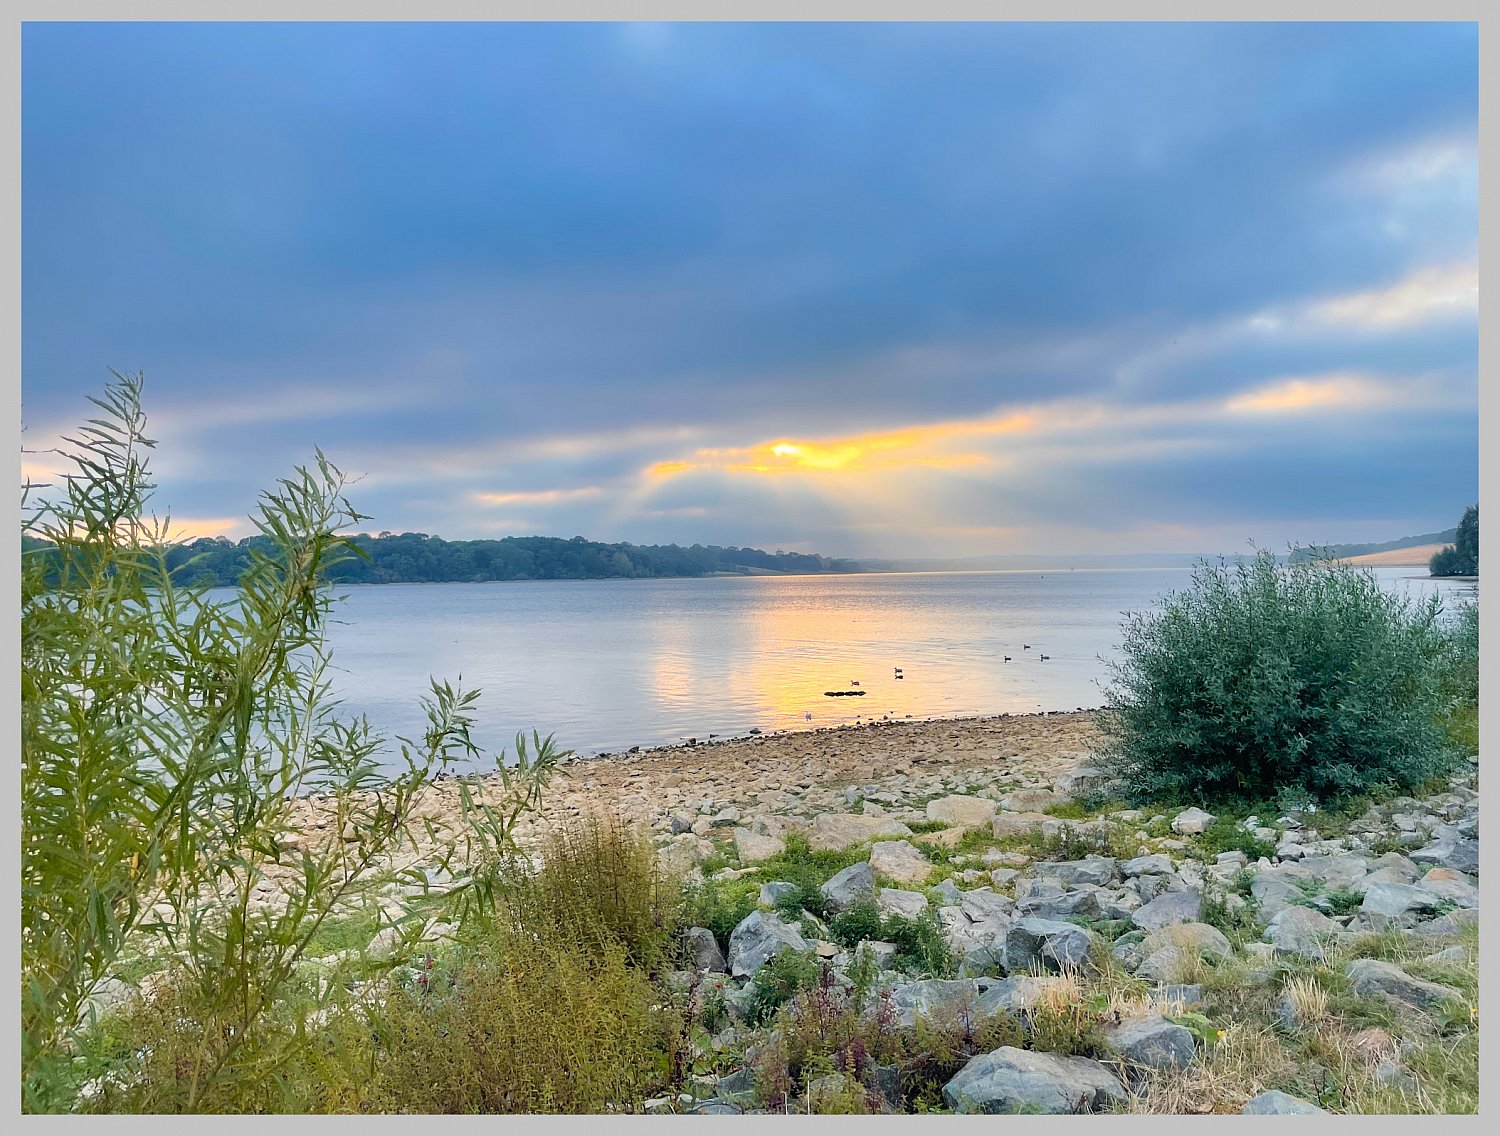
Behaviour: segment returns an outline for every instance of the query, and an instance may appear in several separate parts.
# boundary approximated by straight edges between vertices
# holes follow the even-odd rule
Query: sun
[[[790,443],[778,443],[771,448],[771,452],[777,456],[795,456],[803,453],[803,447]]]

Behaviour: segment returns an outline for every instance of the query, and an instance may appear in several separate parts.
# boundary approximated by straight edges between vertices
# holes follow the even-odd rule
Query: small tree
[[[1475,505],[1466,509],[1457,527],[1454,544],[1447,546],[1434,554],[1429,563],[1429,571],[1432,576],[1477,576],[1479,571],[1479,508]]]
[[[413,837],[413,806],[436,768],[476,752],[468,737],[474,694],[433,682],[426,736],[402,744],[403,771],[389,776],[377,761],[382,741],[363,720],[340,721],[328,697],[325,620],[333,600],[323,575],[352,549],[338,531],[362,519],[343,497],[343,475],[323,457],[262,496],[256,523],[270,552],[254,551],[236,597],[227,603],[180,581],[194,578],[193,560],[170,569],[169,526],[145,515],[149,496],[140,377],[118,377],[96,404],[103,413],[69,440],[73,467],[58,493],[33,503],[36,486],[23,487],[21,608],[21,1000],[23,1109],[40,1112],[70,1106],[69,1067],[91,993],[130,940],[149,935],[159,956],[172,959],[195,1039],[171,1084],[155,1084],[150,1111],[210,1111],[234,1100],[235,1085],[268,1086],[305,1033],[268,1025],[310,941],[330,915],[395,884],[427,884],[417,868],[397,869],[394,857]],[[466,837],[478,858],[498,858],[520,811],[533,805],[558,757],[549,740],[503,775],[507,798],[491,807],[465,794]],[[315,788],[332,798],[337,825],[332,840],[308,844],[291,840],[294,798]],[[268,907],[254,901],[254,887],[278,865],[284,904]],[[314,1012],[345,988],[336,974],[315,997]]]
[[[1264,550],[1239,565],[1201,563],[1189,588],[1166,596],[1154,613],[1127,613],[1122,651],[1101,723],[1106,739],[1102,756],[1132,791],[1144,798],[1257,801],[1290,789],[1324,800],[1388,785],[1412,788],[1445,768],[1457,754],[1438,720],[1448,707],[1439,672],[1448,649],[1436,596],[1420,602],[1385,591],[1370,572],[1328,560],[1283,564]]]

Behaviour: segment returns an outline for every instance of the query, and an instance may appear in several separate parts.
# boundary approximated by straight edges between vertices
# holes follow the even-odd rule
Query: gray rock
[[[1461,873],[1449,868],[1433,867],[1414,886],[1435,896],[1438,900],[1453,903],[1463,908],[1475,908],[1479,906],[1479,892],[1470,879]]]
[[[887,817],[881,817],[826,813],[813,818],[808,844],[815,850],[839,850],[882,837],[901,837],[913,835],[906,825]]]
[[[1006,811],[996,815],[992,822],[992,833],[997,839],[1027,834],[1041,829],[1048,822],[1053,819],[1044,813],[1036,812],[1014,812]]]
[[[1294,864],[1284,864],[1276,868],[1257,872],[1251,882],[1251,895],[1259,903],[1262,914],[1268,918],[1285,908],[1300,904],[1306,897],[1308,893],[1298,881],[1304,881],[1308,884],[1317,885],[1316,877],[1309,871]]]
[[[1342,929],[1340,925],[1319,912],[1307,907],[1293,906],[1282,909],[1271,918],[1263,935],[1264,939],[1275,947],[1276,953],[1326,962],[1328,949]]]
[[[861,940],[855,950],[855,956],[857,960],[868,956],[879,970],[885,970],[890,966],[899,949],[896,944],[875,940]]]
[[[683,932],[683,939],[685,950],[690,966],[695,970],[713,973],[724,973],[727,968],[725,958],[712,931],[706,928],[692,927]]]
[[[1017,975],[1002,980],[990,986],[982,992],[975,1007],[976,1011],[984,1016],[1000,1012],[1015,1013],[1032,1009],[1038,1004],[1049,988],[1067,980],[1060,977]]]
[[[1462,963],[1466,957],[1466,950],[1460,946],[1451,946],[1425,956],[1423,961],[1443,963]]]
[[[748,1067],[720,1077],[714,1086],[715,1094],[718,1098],[730,1101],[740,1098],[753,1096],[755,1089],[754,1071]]]
[[[1408,857],[1396,852],[1388,852],[1373,860],[1368,861],[1368,869],[1370,873],[1381,872],[1389,872],[1390,876],[1381,878],[1394,882],[1414,883],[1423,870]]]
[[[1029,917],[1019,920],[1010,927],[1006,935],[1004,949],[1004,966],[1008,973],[1025,973],[1037,965],[1054,970],[1066,967],[1081,967],[1089,961],[1093,945],[1088,932],[1075,924]]]
[[[772,881],[762,884],[759,893],[759,904],[774,907],[783,900],[797,894],[799,888],[796,884],[785,881]]]
[[[728,960],[731,975],[738,977],[752,976],[774,955],[787,950],[800,951],[810,950],[811,946],[793,927],[781,921],[775,914],[757,910],[745,918],[734,930],[731,936]]]
[[[1202,833],[1217,819],[1213,815],[1195,807],[1186,810],[1178,814],[1171,823],[1171,830],[1181,835],[1192,835]]]
[[[951,795],[929,801],[926,807],[926,813],[929,820],[955,825],[980,826],[991,824],[996,814],[996,802],[988,798],[958,795]]]
[[[910,883],[922,883],[931,874],[932,864],[920,851],[906,840],[878,842],[872,845],[869,866],[876,872],[901,882]]]
[[[1396,883],[1377,883],[1367,885],[1360,910],[1364,916],[1378,916],[1398,921],[1416,913],[1434,911],[1440,901],[1435,895],[1416,886]]]
[[[1021,915],[1046,919],[1059,919],[1070,916],[1094,920],[1104,917],[1104,907],[1096,892],[1085,890],[1067,891],[1058,896],[1030,897],[1017,901],[1016,908]]]
[[[951,905],[956,906],[960,903],[962,894],[951,879],[946,879],[929,890],[932,894],[938,895],[945,905]]]
[[[1150,1015],[1125,1020],[1104,1030],[1104,1044],[1107,1049],[1130,1063],[1151,1068],[1161,1069],[1186,1066],[1193,1060],[1196,1051],[1193,1035],[1184,1027],[1168,1021],[1159,1015]]]
[[[981,923],[993,920],[1009,921],[1013,918],[1016,907],[1015,902],[1008,897],[991,891],[976,890],[963,893],[960,899],[960,906],[966,916],[974,922]]]
[[[1004,810],[1017,813],[1044,813],[1047,808],[1059,803],[1062,799],[1053,791],[1046,789],[1025,789],[1013,792],[1002,798],[1000,804]]]
[[[1185,922],[1199,922],[1201,914],[1201,892],[1190,889],[1185,891],[1163,893],[1141,907],[1132,914],[1132,923],[1149,932],[1174,923]]]
[[[1143,941],[1143,947],[1149,953],[1167,946],[1176,947],[1189,954],[1219,960],[1227,958],[1232,954],[1232,947],[1228,939],[1216,928],[1207,924],[1194,922],[1168,925],[1149,933]]]
[[[1276,1090],[1269,1090],[1259,1094],[1248,1102],[1241,1111],[1241,1115],[1301,1115],[1326,1114],[1326,1111],[1304,1100]]]
[[[1123,1084],[1108,1069],[1092,1059],[1049,1053],[1033,1052],[1007,1046],[972,1058],[943,1088],[944,1102],[958,1114],[992,1114],[1030,1112],[1057,1114],[1093,1111],[1127,1099]]]
[[[876,904],[882,915],[895,915],[907,918],[918,918],[929,908],[929,902],[926,896],[919,892],[887,888],[880,888],[876,895]]]
[[[733,832],[737,852],[742,863],[748,864],[770,859],[784,852],[786,848],[785,841],[777,837],[759,834],[742,827],[736,827]]]
[[[927,1017],[940,1010],[955,1011],[967,1003],[971,1005],[978,999],[978,986],[973,979],[929,979],[893,987],[891,991],[891,1002],[898,1015],[898,1024],[904,1028],[912,1028],[919,1017]]]
[[[1081,860],[1039,864],[1033,865],[1040,875],[1058,880],[1064,888],[1073,888],[1083,885],[1103,886],[1115,880],[1120,872],[1117,863],[1113,857],[1091,855]]]
[[[1454,988],[1416,978],[1395,965],[1377,960],[1365,958],[1352,961],[1345,970],[1355,993],[1364,996],[1379,996],[1400,1001],[1420,1009],[1426,1010],[1450,1000],[1462,1000],[1462,994]]]
[[[847,867],[823,884],[819,890],[827,901],[828,909],[835,914],[846,910],[861,900],[873,897],[875,890],[875,874],[868,862],[858,862]]]
[[[1479,869],[1478,840],[1460,837],[1439,838],[1431,843],[1412,852],[1409,859],[1419,864],[1437,866],[1467,873],[1477,873]]]
[[[1202,1004],[1204,1000],[1204,992],[1201,984],[1171,984],[1161,984],[1147,992],[1148,1001],[1153,1006],[1164,1006],[1174,1003],[1180,1003],[1184,1008]]]
[[[1173,873],[1173,864],[1171,858],[1164,854],[1159,853],[1130,859],[1121,865],[1121,872],[1127,879],[1145,875],[1163,875]]]
[[[1300,866],[1310,872],[1327,888],[1350,887],[1366,876],[1368,869],[1367,861],[1361,856],[1343,853],[1328,855],[1309,855],[1300,860]]]

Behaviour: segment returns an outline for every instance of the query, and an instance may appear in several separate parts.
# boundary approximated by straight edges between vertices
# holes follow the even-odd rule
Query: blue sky
[[[1236,551],[1257,542],[1380,540],[1448,526],[1477,495],[1477,30],[1473,24],[31,24],[23,30],[23,444],[43,451],[82,418],[111,368],[145,371],[161,509],[191,532],[245,535],[257,492],[322,448],[350,474],[369,527],[463,538],[538,533],[614,540],[750,544],[858,556],[1027,552]],[[22,469],[43,476],[53,459],[37,452]]]

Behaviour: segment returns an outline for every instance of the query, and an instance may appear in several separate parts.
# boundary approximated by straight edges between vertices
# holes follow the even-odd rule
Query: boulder
[[[1230,957],[1233,948],[1226,936],[1215,927],[1199,922],[1170,924],[1148,934],[1143,942],[1143,948],[1148,954],[1168,945],[1198,956],[1220,960]]]
[[[1070,980],[1059,977],[1024,975],[1015,975],[991,985],[980,994],[975,1006],[977,1012],[985,1016],[1000,1012],[1015,1013],[1032,1010],[1042,999],[1049,988]]]
[[[1165,945],[1147,953],[1133,971],[1136,978],[1161,984],[1179,984],[1185,976],[1190,964],[1190,953],[1176,945]]]
[[[913,1028],[918,1017],[927,1017],[940,1010],[955,1011],[967,1003],[972,1005],[978,999],[979,989],[973,979],[928,979],[892,987],[890,996],[892,1005],[897,1012],[898,1024],[904,1028]]]
[[[1203,832],[1216,820],[1215,816],[1200,809],[1194,807],[1183,811],[1174,818],[1170,826],[1172,831],[1180,835],[1195,835]]]
[[[1017,836],[1024,836],[1041,829],[1045,824],[1054,819],[1042,813],[1036,812],[1015,812],[1007,811],[998,813],[994,818],[992,824],[992,833],[998,839]]]
[[[1477,873],[1479,869],[1478,840],[1459,837],[1444,837],[1412,852],[1409,858],[1418,864],[1442,867],[1465,873]]]
[[[781,901],[797,894],[799,890],[798,885],[785,881],[770,881],[761,885],[759,892],[758,901],[763,906],[775,907]]]
[[[1365,858],[1347,853],[1310,855],[1303,857],[1299,866],[1308,871],[1328,889],[1351,888],[1367,875],[1368,863]]]
[[[1328,948],[1343,927],[1320,912],[1307,907],[1289,905],[1271,918],[1262,937],[1273,946],[1278,954],[1296,956],[1326,962]]]
[[[1097,1061],[1076,1056],[1029,1051],[1007,1046],[973,1058],[942,1088],[944,1102],[958,1114],[994,1114],[1028,1112],[1059,1114],[1093,1111],[1124,1100],[1127,1093],[1118,1078]]]
[[[929,902],[926,896],[919,892],[887,888],[880,888],[876,894],[876,903],[881,914],[886,916],[893,915],[914,919],[920,917],[929,908]]]
[[[1345,970],[1355,994],[1396,1000],[1423,1010],[1428,1010],[1446,1001],[1462,1001],[1462,993],[1455,988],[1415,978],[1396,965],[1373,959],[1363,958],[1352,961]]]
[[[1374,883],[1366,887],[1360,909],[1361,914],[1400,922],[1418,913],[1434,911],[1441,900],[1434,894],[1414,885],[1395,883]]]
[[[918,849],[905,840],[878,842],[872,845],[869,866],[876,872],[901,882],[912,883],[923,883],[931,873],[932,864]]]
[[[896,944],[875,940],[866,939],[859,942],[855,950],[855,959],[869,958],[878,971],[889,968],[899,948]]]
[[[1091,792],[1104,790],[1112,779],[1107,771],[1096,766],[1084,765],[1059,776],[1054,783],[1054,790],[1059,796],[1071,798]]]
[[[702,927],[693,927],[684,931],[682,936],[686,955],[692,969],[714,973],[724,973],[727,968],[726,960],[712,931]]]
[[[1114,881],[1119,873],[1117,862],[1113,857],[1092,855],[1081,860],[1035,864],[1035,869],[1041,877],[1057,879],[1066,889],[1083,885],[1103,886]]]
[[[1174,923],[1199,922],[1201,914],[1201,892],[1191,889],[1162,893],[1135,911],[1130,918],[1137,927],[1150,932]]]
[[[1326,1114],[1326,1111],[1306,1101],[1277,1090],[1268,1090],[1251,1099],[1241,1110],[1241,1115],[1299,1115]]]
[[[1158,1013],[1124,1020],[1104,1029],[1104,1048],[1131,1064],[1158,1069],[1184,1067],[1193,1061],[1196,1050],[1192,1033],[1184,1027],[1168,1021]]]
[[[993,920],[1003,920],[1008,921],[1013,918],[1016,906],[1010,898],[992,891],[976,890],[962,893],[960,899],[960,906],[966,916],[975,923],[982,923]]]
[[[1034,966],[1055,970],[1067,967],[1080,967],[1087,963],[1091,955],[1092,943],[1088,932],[1075,924],[1026,916],[1008,927],[1004,945],[1004,964],[1006,971],[1013,974],[1029,972]]]
[[[996,802],[988,798],[960,795],[950,795],[929,801],[926,807],[926,814],[929,820],[954,825],[977,826],[990,824],[996,814]]]
[[[745,918],[732,932],[728,960],[730,972],[735,978],[753,976],[771,957],[784,951],[807,951],[812,947],[800,934],[797,929],[781,921],[775,914],[757,910]]]
[[[1076,890],[1050,896],[1045,895],[1028,897],[1017,902],[1017,910],[1023,915],[1049,919],[1058,919],[1071,916],[1094,920],[1104,917],[1104,908],[1097,892],[1087,890]]]
[[[1477,908],[1479,904],[1479,892],[1470,879],[1462,873],[1449,868],[1433,867],[1414,886],[1435,896],[1439,901],[1450,902],[1462,908]]]
[[[846,910],[863,899],[872,898],[875,890],[875,880],[874,871],[869,863],[859,862],[845,868],[823,884],[820,889],[821,894],[825,897],[829,911],[836,914]]]
[[[1164,854],[1158,853],[1128,860],[1120,866],[1122,874],[1127,878],[1133,878],[1145,875],[1165,875],[1174,872],[1173,863],[1170,857]]]
[[[1259,904],[1263,915],[1269,918],[1284,908],[1301,903],[1308,894],[1304,887],[1317,884],[1316,877],[1309,871],[1294,864],[1283,864],[1276,868],[1257,872],[1251,882],[1251,894]]]
[[[905,824],[887,817],[864,816],[840,813],[825,813],[814,817],[809,836],[809,847],[823,851],[837,851],[868,841],[886,837],[909,837],[913,834]]]
[[[1023,789],[1011,793],[1001,799],[1000,804],[1004,810],[1019,813],[1041,813],[1051,806],[1061,803],[1062,798],[1049,789]]]
[[[758,834],[747,828],[737,827],[733,831],[734,840],[740,860],[744,863],[753,863],[773,858],[786,850],[785,841],[780,837]]]

